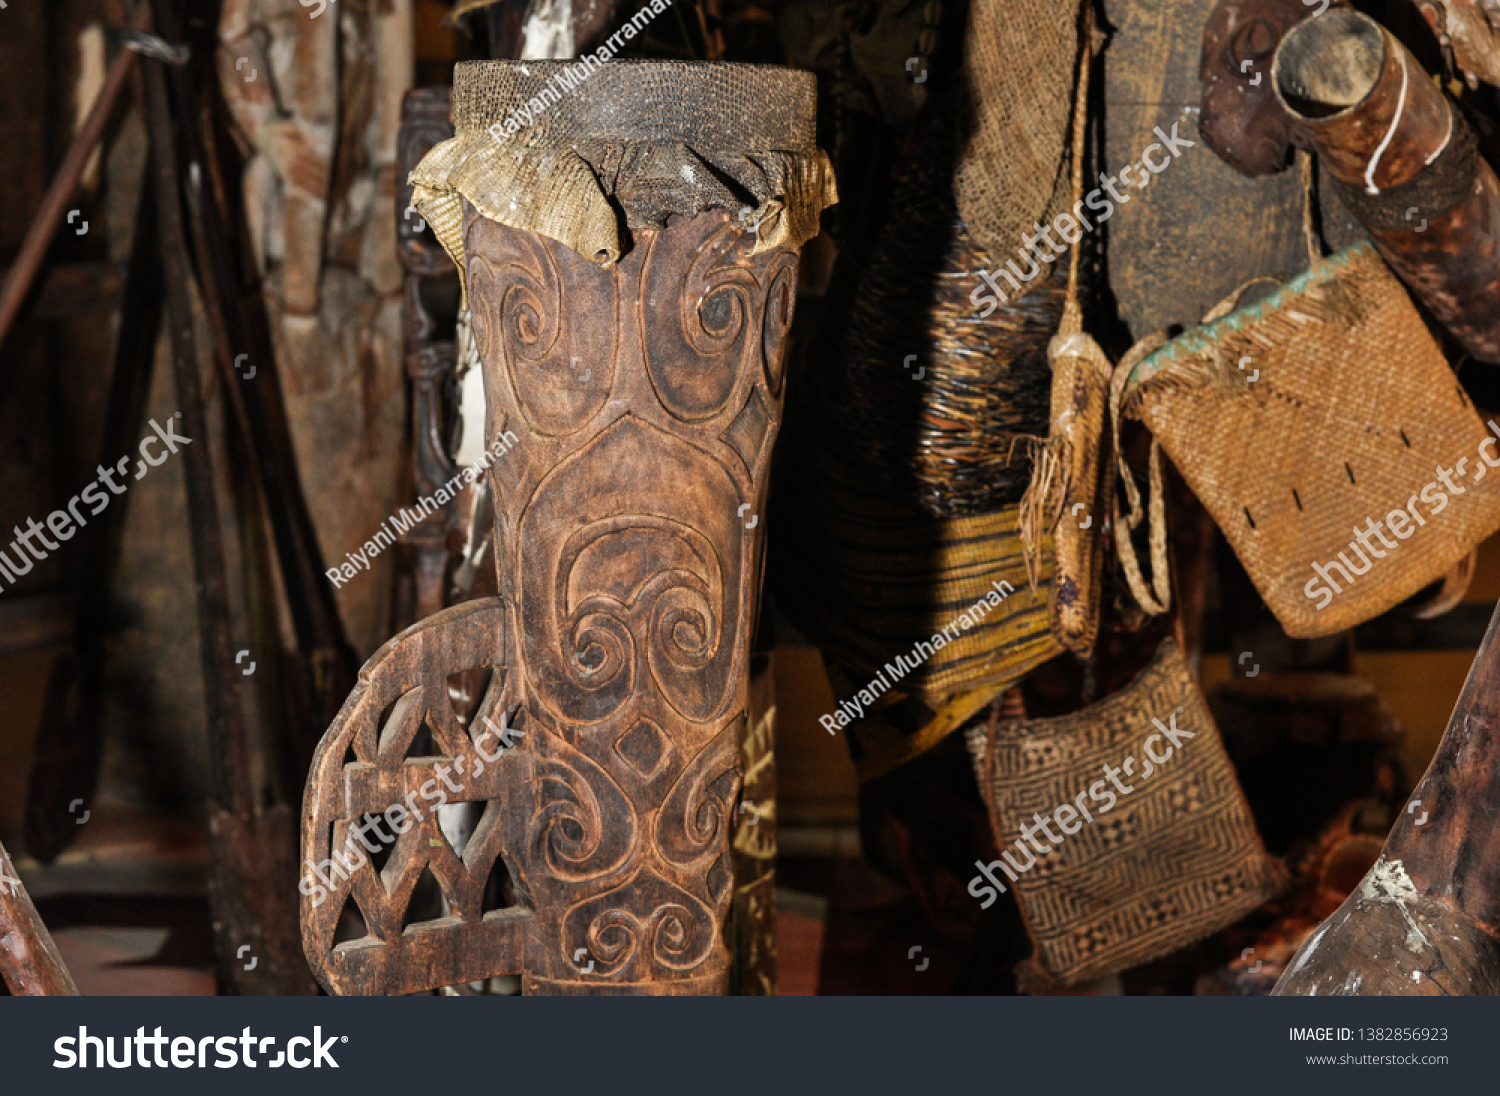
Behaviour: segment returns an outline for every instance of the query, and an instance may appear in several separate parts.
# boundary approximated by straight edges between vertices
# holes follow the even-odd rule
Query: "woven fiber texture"
[[[1500,526],[1500,475],[1486,475],[1497,448],[1403,289],[1367,242],[1313,264],[1309,271],[1262,300],[1185,333],[1143,359],[1134,369],[1120,405],[1122,413],[1144,420],[1226,536],[1261,595],[1290,637],[1315,637],[1346,630],[1385,611],[1436,581]]]
[[[1034,283],[1038,288],[982,317],[971,297],[979,283],[972,272],[998,265],[958,218],[951,190],[951,137],[936,126],[921,150],[902,167],[891,205],[902,213],[890,220],[861,278],[843,340],[838,367],[845,376],[827,401],[855,452],[897,497],[914,500],[925,513],[941,517],[982,514],[1019,501],[1030,479],[1031,443],[1045,432],[1051,379],[1046,351],[1063,309],[1063,269]]]
[[[1047,593],[1052,571],[1050,537],[1043,542],[1036,590],[1028,585],[1015,504],[990,514],[938,520],[898,500],[847,451],[835,432],[815,429],[820,416],[801,414],[779,443],[780,471],[773,494],[773,524],[796,533],[776,541],[772,580],[778,602],[842,676],[835,695],[848,697],[884,672],[891,690],[881,692],[872,714],[846,730],[860,780],[871,780],[925,751],[1005,689],[1063,650],[1049,631]],[[1009,586],[1005,597],[978,620],[964,615],[1000,583]],[[889,669],[898,655],[911,663],[918,640],[936,648],[929,658],[915,650],[920,666],[899,676]],[[951,628],[940,644],[934,637]]]
[[[1035,222],[1049,222],[1071,204],[1068,174],[1068,132],[1078,51],[1079,0],[972,0],[966,34],[960,117],[964,136],[954,181],[961,215],[975,236],[989,249],[1004,258],[1014,254]]]
[[[610,267],[629,246],[628,232],[663,228],[668,217],[725,208],[757,234],[753,255],[779,247],[797,247],[818,233],[821,211],[838,200],[831,165],[815,142],[816,79],[812,74],[769,66],[716,63],[636,62],[491,61],[459,64],[454,73],[454,138],[436,145],[412,173],[413,202],[463,272],[462,203],[465,199],[487,218],[556,239],[601,266]]]
[[[1092,650],[1098,633],[1102,570],[1104,514],[1109,510],[1108,492],[1114,477],[1101,477],[1104,424],[1112,365],[1095,340],[1077,330],[1063,331],[1053,338],[1050,351],[1053,380],[1051,395],[1052,420],[1047,444],[1038,457],[1032,487],[1022,505],[1022,531],[1028,554],[1037,539],[1037,527],[1051,529],[1056,567],[1049,604],[1051,626],[1058,639],[1071,650],[1085,657]]]
[[[1050,394],[1050,423],[1047,441],[1034,460],[1032,479],[1021,505],[1021,527],[1028,563],[1035,554],[1039,528],[1052,532],[1055,571],[1049,602],[1050,623],[1055,636],[1074,653],[1087,657],[1097,638],[1103,552],[1103,528],[1113,476],[1104,479],[1105,499],[1099,498],[1105,417],[1113,365],[1101,347],[1084,329],[1080,292],[1081,240],[1070,252],[1066,305],[1055,336],[1049,343],[1048,356],[1052,379]],[[1080,60],[1072,130],[1071,192],[1075,202],[1081,199],[1091,54],[1087,49]],[[1084,30],[1092,31],[1092,12],[1089,8]]]
[[[1047,347],[1063,312],[1065,270],[1038,277],[1035,290],[980,315],[974,272],[997,265],[958,217],[952,186],[953,133],[950,125],[932,125],[898,174],[890,218],[853,291],[845,322],[823,325],[820,349],[808,359],[807,386],[791,408],[780,444],[773,519],[798,535],[773,541],[772,582],[779,604],[821,649],[839,700],[875,684],[873,701],[845,731],[860,779],[871,780],[927,750],[1035,667],[1063,652],[1048,627],[1048,595],[1053,573],[1052,536],[1043,535],[1034,573],[1029,576],[1020,535],[1018,503],[1031,478],[1031,457],[1046,431],[1052,383]],[[1009,592],[976,619],[968,613],[998,586]],[[899,673],[897,656],[921,665]]]
[[[1015,878],[993,863],[993,876],[1014,890],[1036,951],[1031,962],[1067,987],[1164,957],[1236,921],[1284,889],[1286,878],[1280,863],[1266,854],[1213,721],[1174,640],[1164,641],[1150,665],[1123,690],[1078,713],[1064,717],[973,725],[966,737],[996,833]],[[1058,845],[1034,826],[1037,815],[1054,815]],[[1023,824],[1036,839],[1037,847],[1022,841]],[[1105,765],[1117,773],[1118,786],[1105,779]]]

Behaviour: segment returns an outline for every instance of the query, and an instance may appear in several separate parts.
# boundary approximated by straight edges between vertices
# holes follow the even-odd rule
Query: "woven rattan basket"
[[[1500,429],[1482,422],[1403,289],[1367,242],[1328,257],[1260,301],[1190,330],[1139,361],[1116,395],[1117,412],[1143,420],[1223,531],[1262,597],[1291,637],[1319,637],[1351,628],[1396,605],[1444,575],[1500,524],[1500,455],[1495,446]]]
[[[840,710],[829,730],[846,730],[860,779],[872,779],[926,750],[1039,665],[1070,647],[1087,651],[1096,633],[1101,516],[1059,522],[1065,503],[1094,497],[1107,363],[1080,331],[1077,262],[1045,272],[1035,264],[1028,292],[1002,302],[977,300],[976,274],[1002,265],[959,218],[953,192],[951,131],[937,125],[899,178],[886,230],[862,274],[845,324],[824,325],[840,335],[811,366],[809,387],[788,416],[776,489],[777,516],[799,532],[773,546],[772,580],[780,605],[823,650]],[[1084,90],[1075,97],[1075,134],[1080,147],[1088,99]],[[1096,399],[1068,411],[1081,376]],[[1038,463],[1053,469],[1022,507]],[[1078,70],[1086,90],[1087,61]]]
[[[1047,430],[1050,378],[1047,348],[1063,310],[1065,281],[1062,266],[1030,292],[984,316],[970,298],[977,283],[973,272],[999,265],[958,218],[945,159],[952,155],[943,138],[935,134],[899,175],[891,205],[902,212],[890,221],[862,274],[838,351],[841,383],[830,405],[855,455],[893,493],[939,519],[990,513],[1020,500],[1030,479],[1030,444]]]

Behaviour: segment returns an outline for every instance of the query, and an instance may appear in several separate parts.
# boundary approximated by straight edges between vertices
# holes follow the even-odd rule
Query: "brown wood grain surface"
[[[1346,901],[1301,947],[1273,992],[1278,995],[1500,995],[1500,829],[1495,822],[1500,810],[1500,610],[1498,606],[1435,756],[1387,838],[1380,860]]]
[[[1109,37],[1103,55],[1105,139],[1093,179],[1085,179],[1085,190],[1100,187],[1099,170],[1118,180],[1124,167],[1132,165],[1128,181],[1115,184],[1124,199],[1103,226],[1108,242],[1108,281],[1131,340],[1173,324],[1195,325],[1207,311],[1245,281],[1260,275],[1291,277],[1307,266],[1307,251],[1302,239],[1301,182],[1294,171],[1253,179],[1239,175],[1209,150],[1196,131],[1200,102],[1199,61],[1208,6],[1200,0],[1104,0],[1105,24]],[[1153,130],[1158,126],[1170,136],[1175,123],[1177,137],[1195,142],[1141,187],[1138,166],[1149,145],[1161,142]],[[1162,152],[1153,151],[1150,157],[1160,165]]]
[[[304,880],[303,944],[315,972],[332,993],[392,994],[518,973],[528,994],[721,994],[728,986],[727,920],[734,888],[733,833],[743,771],[741,744],[749,703],[750,639],[758,611],[768,459],[780,421],[786,344],[794,305],[798,252],[784,247],[751,256],[752,241],[722,209],[634,233],[633,249],[605,270],[555,241],[481,218],[468,209],[465,226],[469,289],[486,388],[499,595],[446,609],[392,640],[361,672],[361,683],[319,748],[304,803],[303,859],[325,877]],[[460,855],[438,829],[438,799],[487,804]],[[474,717],[463,723],[450,700],[450,680],[473,670],[489,673]],[[379,815],[407,831],[361,855],[348,827]],[[442,901],[423,914],[415,898],[429,873]],[[516,741],[496,755],[501,714]]]
[[[41,920],[4,847],[0,844],[0,975],[13,996],[78,996],[79,991],[50,934]]]

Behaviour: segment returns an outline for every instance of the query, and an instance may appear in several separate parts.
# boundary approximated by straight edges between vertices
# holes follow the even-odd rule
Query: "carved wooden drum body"
[[[799,249],[834,194],[825,159],[811,142],[812,77],[750,66],[618,64],[554,107],[556,131],[497,141],[506,78],[520,66],[491,63],[461,67],[454,95],[458,137],[428,155],[447,164],[413,173],[419,207],[459,262],[483,366],[500,595],[437,613],[391,641],[373,660],[317,753],[304,807],[303,941],[315,973],[333,993],[401,993],[504,974],[522,974],[525,993],[724,993],[729,958],[723,932],[733,884],[731,836],[742,771],[739,746],[762,567],[763,507],[769,460],[781,416],[786,342],[793,314]],[[589,103],[649,101],[667,75],[718,69],[692,117],[665,134],[658,117],[637,126]],[[589,234],[591,193],[538,214],[575,177],[569,157],[589,161],[592,184],[625,214],[616,244]],[[733,102],[779,97],[796,130],[767,133],[715,118],[713,93]],[[446,681],[476,667],[492,671],[477,711],[454,711]],[[436,806],[471,801],[485,805],[460,847],[443,832]],[[486,189],[496,151],[531,161],[520,179]],[[420,921],[412,898],[425,872],[436,882],[442,901]],[[366,934],[340,940],[340,916],[353,901]],[[490,101],[465,107],[466,68]],[[523,209],[502,224],[507,185]],[[726,175],[744,198],[723,199]]]

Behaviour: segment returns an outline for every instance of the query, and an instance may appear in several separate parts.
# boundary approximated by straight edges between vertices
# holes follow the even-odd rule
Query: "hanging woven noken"
[[[858,309],[871,323],[854,322],[836,360],[814,357],[801,400],[792,406],[779,446],[777,479],[771,494],[774,524],[796,535],[772,539],[771,581],[779,605],[823,652],[836,696],[851,696],[883,672],[889,685],[867,717],[848,727],[849,742],[861,780],[877,777],[930,748],[1014,682],[1063,650],[1048,627],[1047,591],[1052,565],[1046,544],[1037,563],[1041,587],[1029,587],[1016,504],[1027,482],[1027,444],[1044,428],[1048,390],[1045,347],[1061,307],[1061,286],[1055,281],[991,316],[991,323],[976,323],[967,279],[935,277],[933,298],[913,304],[910,285],[899,295],[894,262],[890,280],[862,281]],[[979,249],[954,219],[932,220],[921,216],[894,224],[894,249],[904,249],[913,236],[946,234],[942,263],[949,269],[953,253]],[[929,341],[924,376],[901,369],[883,324],[910,311]],[[936,410],[967,394],[980,408],[993,405],[1000,428],[987,439],[978,420],[945,420]],[[915,430],[930,443],[916,450],[924,460],[939,452],[964,447],[970,460],[926,464],[910,460]],[[946,517],[931,513],[932,501],[988,500],[981,511]],[[956,342],[967,348],[963,364],[990,373],[988,387],[949,369]],[[1005,599],[974,622],[965,613],[998,589]],[[939,340],[951,323],[968,323],[958,340]],[[920,665],[892,677],[886,668],[911,661],[914,650]],[[889,250],[871,261],[874,268],[891,261]],[[948,480],[922,474],[946,466]],[[928,658],[918,642],[936,648]],[[957,623],[962,633],[940,634]],[[922,269],[906,265],[908,279]]]
[[[1245,286],[1179,338],[1143,344],[1117,372],[1111,391],[1112,416],[1141,418],[1152,432],[1150,470],[1153,589],[1146,588],[1125,532],[1116,537],[1131,590],[1148,612],[1165,612],[1168,602],[1159,448],[1163,448],[1230,542],[1261,596],[1290,637],[1309,638],[1347,630],[1397,605],[1451,571],[1467,573],[1467,555],[1500,526],[1500,445],[1479,417],[1400,283],[1366,241],[1322,259],[1310,235],[1311,269],[1252,305],[1235,308]],[[1122,483],[1131,505],[1130,529],[1141,522],[1140,500],[1132,477],[1121,461]]]
[[[968,891],[976,897],[1013,888],[1036,953],[1021,969],[1023,983],[1072,986],[1160,958],[1228,926],[1284,890],[1287,878],[1281,863],[1267,854],[1214,722],[1175,640],[1167,639],[1149,665],[1126,688],[1081,711],[1059,717],[1005,722],[996,717],[967,731],[968,744],[1003,859],[979,867]]]
[[[924,133],[924,143],[899,174],[890,209],[897,211],[865,271],[847,324],[842,359],[847,378],[835,404],[851,448],[891,490],[937,518],[986,514],[1016,502],[1027,487],[1032,450],[1047,422],[1047,339],[1056,329],[1062,297],[1052,261],[1027,253],[1022,240],[1039,219],[1049,221],[1069,203],[1068,134],[1074,103],[1080,0],[975,0],[966,17],[963,66],[953,102]],[[975,297],[977,272],[997,271],[1016,254],[1033,275],[1016,298],[998,309]]]

